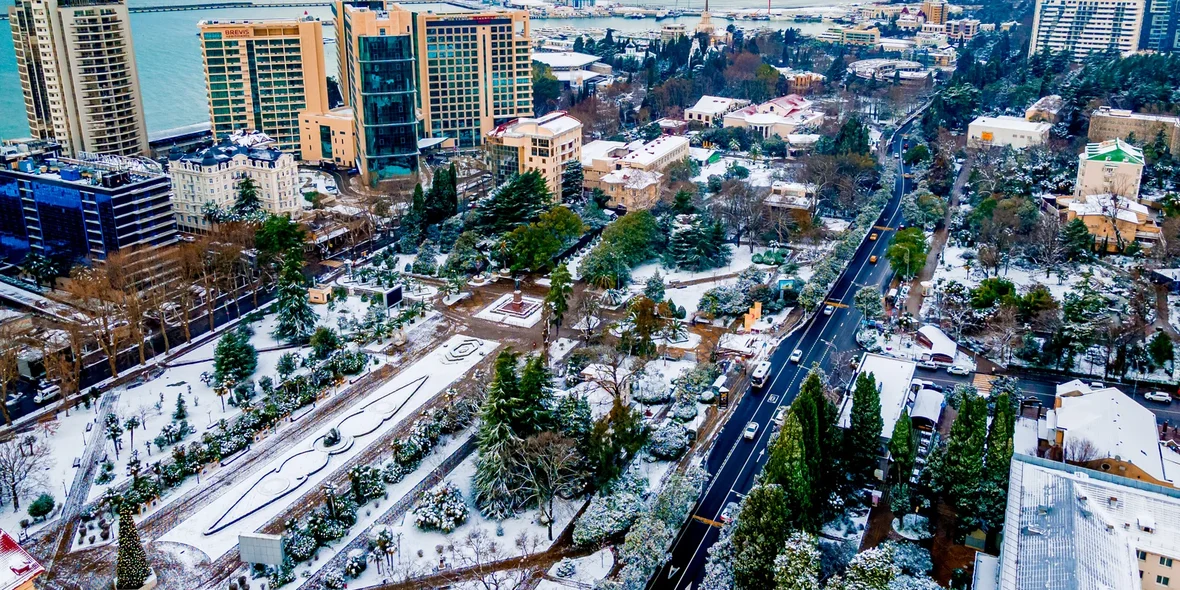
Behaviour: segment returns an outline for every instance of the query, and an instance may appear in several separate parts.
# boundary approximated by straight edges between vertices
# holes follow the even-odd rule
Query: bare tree
[[[718,196],[711,200],[714,215],[724,220],[729,229],[734,232],[735,244],[740,245],[741,236],[751,233],[764,226],[763,206],[768,195],[764,189],[756,188],[744,180],[732,179],[724,182]],[[749,243],[751,252],[755,249],[752,238]]]
[[[595,368],[591,370],[590,381],[611,395],[613,399],[627,401],[630,383],[634,375],[640,372],[646,363],[639,358],[635,358],[621,351],[617,347],[608,345],[593,346],[592,352],[595,359]]]
[[[83,312],[85,328],[92,334],[107,358],[112,377],[118,377],[117,355],[125,332],[127,322],[123,308],[119,301],[121,295],[115,291],[104,274],[95,269],[83,266],[77,266],[71,271],[67,289]]]
[[[513,558],[513,553],[501,544],[499,540],[483,529],[477,528],[461,538],[454,546],[455,581],[468,581],[485,590],[514,590],[523,586],[533,573],[529,567],[506,567],[502,562]],[[517,564],[523,563],[541,547],[540,539],[535,535],[530,536],[523,530],[513,543],[517,549]]]
[[[580,455],[573,440],[552,432],[543,432],[525,440],[522,447],[520,472],[524,480],[524,487],[531,500],[537,503],[541,519],[547,526],[549,540],[553,541],[553,531],[555,499],[558,495],[571,496],[582,478],[577,467],[580,462]]]
[[[1065,441],[1062,450],[1062,455],[1065,462],[1076,464],[1084,464],[1095,460],[1101,458],[1102,454],[1098,448],[1089,438],[1081,437],[1072,437]]]
[[[6,425],[11,425],[11,417],[6,404],[8,397],[9,388],[20,378],[18,361],[19,355],[24,345],[22,341],[23,331],[15,322],[6,322],[0,325],[0,410]]]
[[[1055,211],[1048,211],[1041,214],[1036,225],[1033,229],[1030,239],[1033,248],[1029,250],[1030,257],[1037,263],[1045,268],[1047,278],[1062,258],[1063,246],[1060,236],[1062,226],[1059,214]]]
[[[575,320],[574,324],[582,334],[582,342],[589,342],[593,335],[594,331],[601,322],[601,303],[597,295],[586,290],[576,296],[572,307]]]
[[[20,497],[44,486],[44,475],[53,462],[50,447],[42,440],[30,434],[18,440],[14,439],[0,444],[0,484],[6,493],[10,494],[15,512],[20,510]]]

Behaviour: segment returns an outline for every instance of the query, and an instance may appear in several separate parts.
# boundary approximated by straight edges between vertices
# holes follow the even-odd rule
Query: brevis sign
[[[253,36],[252,29],[248,28],[236,28],[232,29],[225,29],[223,32],[223,38],[249,38]]]

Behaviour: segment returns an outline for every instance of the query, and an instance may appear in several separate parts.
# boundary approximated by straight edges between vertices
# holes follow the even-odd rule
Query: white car
[[[772,420],[776,427],[781,428],[785,421],[787,413],[789,410],[789,406],[781,406],[776,412]]]
[[[760,424],[750,421],[746,426],[744,430],[742,435],[744,439],[749,440],[753,440],[756,434]]]
[[[947,368],[947,372],[952,375],[964,376],[969,374],[971,372],[968,368],[956,365],[952,365]]]
[[[825,305],[824,309],[823,310],[823,314],[826,316],[831,316],[834,311],[834,307],[831,305]]]
[[[932,361],[928,360],[917,361],[916,366],[919,368],[931,370],[937,370],[938,366]]]
[[[734,516],[739,508],[739,504],[735,502],[729,502],[725,507],[719,518],[721,523],[728,523],[732,521]]]
[[[1171,395],[1165,392],[1159,391],[1152,391],[1144,394],[1145,399],[1152,401],[1164,403],[1171,403],[1172,399]]]
[[[1104,384],[1100,382],[1091,382],[1089,386],[1093,389],[1101,389],[1106,388]]]
[[[790,356],[790,361],[793,363],[799,363],[801,360],[803,354],[801,349],[795,349]]]

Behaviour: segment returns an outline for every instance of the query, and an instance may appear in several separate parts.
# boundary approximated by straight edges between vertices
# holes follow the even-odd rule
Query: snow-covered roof
[[[717,151],[712,149],[690,147],[689,151],[691,158],[700,162],[707,162]]]
[[[688,147],[689,141],[686,137],[680,136],[665,135],[645,144],[642,148],[633,151],[619,160],[623,163],[629,165],[647,166],[653,164],[674,151]]]
[[[584,69],[576,69],[572,70],[553,71],[553,76],[563,83],[578,83],[587,82],[606,77],[604,74]]]
[[[788,143],[794,146],[812,145],[818,142],[823,137],[818,134],[789,134],[786,139]]]
[[[1022,117],[1008,116],[1001,116],[993,117],[981,116],[972,121],[969,126],[972,127],[981,127],[1023,132],[1037,135],[1048,133],[1052,126],[1048,123],[1044,122],[1031,122]]]
[[[921,389],[917,394],[914,405],[910,412],[911,418],[923,418],[935,423],[937,423],[946,397],[940,392],[930,389]]]
[[[1082,395],[1090,393],[1092,389],[1088,384],[1079,379],[1076,379],[1056,385],[1056,396],[1060,396],[1082,394]]]
[[[1169,557],[1180,557],[1180,491],[1017,453],[1012,460],[1003,547],[1000,558],[1000,589],[1095,590],[1140,589],[1137,550]]]
[[[594,160],[607,157],[609,153],[616,149],[623,148],[627,145],[625,142],[601,140],[596,140],[582,145],[581,160],[583,166],[590,166]]]
[[[976,553],[975,557],[972,590],[997,590],[998,586],[999,562],[999,558],[981,551]]]
[[[1095,216],[1107,216],[1113,211],[1119,220],[1135,224],[1141,223],[1140,215],[1146,217],[1150,215],[1148,207],[1124,197],[1107,194],[1097,194],[1079,197],[1069,202],[1066,208],[1076,213],[1078,217]]]
[[[911,382],[916,366],[913,361],[885,356],[867,352],[863,357],[859,367],[859,373],[873,374],[879,390],[881,413],[883,421],[882,436],[887,439],[891,437],[895,424],[905,410],[911,398]],[[849,428],[853,403],[850,390],[841,403],[839,424],[840,428]]]
[[[1064,102],[1062,96],[1058,95],[1048,95],[1041,98],[1028,108],[1030,110],[1043,111],[1048,113],[1057,114],[1063,106]]]
[[[925,337],[931,344],[931,352],[935,354],[943,354],[953,358],[955,357],[958,345],[939,328],[933,325],[925,325],[919,328],[918,333]]]
[[[13,539],[7,532],[0,530],[0,590],[10,590],[20,587],[45,572],[42,566]]]
[[[632,168],[623,168],[613,171],[602,177],[601,182],[609,184],[621,184],[626,188],[630,190],[641,190],[653,184],[658,184],[663,175],[658,172],[648,171]]]
[[[1169,481],[1159,444],[1155,414],[1150,410],[1116,388],[1107,387],[1076,396],[1066,396],[1058,398],[1060,405],[1056,410],[1057,430],[1064,431],[1063,444],[1068,446],[1071,441],[1088,440],[1099,455],[1095,458],[1108,457],[1133,464],[1158,481]]]
[[[737,99],[705,95],[701,97],[696,104],[686,110],[715,116],[724,114],[735,108],[748,104],[748,101]]]
[[[555,111],[538,118],[524,118],[513,120],[498,126],[488,133],[489,137],[500,137],[505,136],[524,137],[528,136],[551,137],[581,128],[581,122],[564,111]]]
[[[1087,144],[1081,158],[1088,161],[1115,162],[1121,162],[1141,165],[1145,162],[1142,150],[1117,138],[1097,143],[1091,143]]]

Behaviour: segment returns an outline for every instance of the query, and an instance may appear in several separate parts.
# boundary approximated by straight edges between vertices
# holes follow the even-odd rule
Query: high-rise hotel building
[[[467,6],[456,2],[395,3],[378,0],[338,0],[334,7],[339,48],[342,94],[346,104],[353,109],[357,167],[368,184],[410,175],[417,170],[418,138],[443,138],[459,149],[481,146],[484,137],[500,123],[532,115],[531,42],[527,12]],[[306,152],[325,158],[342,131],[314,112],[305,113],[301,133]]]
[[[58,141],[66,155],[89,153],[130,156],[148,153],[148,141],[127,7],[123,0],[16,0],[8,11],[16,57],[31,135],[37,139]]]
[[[1092,53],[1113,51],[1126,55],[1139,49],[1145,9],[1145,0],[1037,0],[1031,37],[1030,55],[1046,50],[1054,52],[1069,51],[1075,61],[1081,61]]]
[[[239,21],[201,21],[199,26],[213,135],[218,138],[245,128],[261,132],[274,140],[277,148],[300,157],[299,114],[304,111],[324,112],[328,109],[327,87],[321,22],[311,17],[294,20]]]

